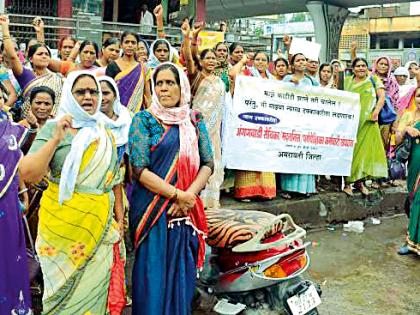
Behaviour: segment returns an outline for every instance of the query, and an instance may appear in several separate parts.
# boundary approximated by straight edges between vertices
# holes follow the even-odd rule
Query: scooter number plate
[[[312,284],[305,292],[299,295],[293,296],[287,300],[287,302],[293,315],[303,315],[315,308],[321,304],[321,300],[318,293]]]

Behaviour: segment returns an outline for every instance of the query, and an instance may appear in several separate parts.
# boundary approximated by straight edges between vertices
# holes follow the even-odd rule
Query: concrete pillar
[[[380,49],[380,38],[377,37],[375,44],[375,49],[378,50]]]
[[[321,63],[322,62],[330,61],[332,59],[337,59],[341,32],[345,21],[349,13],[348,9],[326,4],[328,1],[309,1],[306,5],[315,26],[315,34],[316,42],[322,45],[320,56]]]
[[[58,0],[57,5],[57,16],[61,18],[72,18],[72,0]],[[60,39],[67,36],[71,35],[71,30],[63,28],[59,28],[59,37]],[[67,22],[59,22],[63,24],[63,26],[67,26],[65,23]]]
[[[402,50],[403,48],[404,50],[404,39],[403,38],[399,38],[398,47],[398,49]]]
[[[119,0],[113,0],[113,10],[112,21],[114,22],[118,22],[119,6]]]
[[[0,14],[4,14],[5,12],[5,0],[0,0]]]
[[[195,0],[196,2],[196,19],[197,21],[201,21],[205,22],[206,16],[206,0]]]

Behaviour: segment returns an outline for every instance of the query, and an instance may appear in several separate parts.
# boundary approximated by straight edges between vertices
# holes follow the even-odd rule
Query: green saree
[[[410,217],[408,229],[407,240],[408,248],[412,251],[420,255],[420,189],[419,191],[420,183],[420,139],[416,137],[413,141],[409,159],[408,164],[407,188],[410,196],[411,202],[410,213]],[[413,127],[420,130],[420,120]]]
[[[361,82],[355,82],[353,76],[345,78],[344,87],[346,91],[357,93],[360,95],[360,117],[357,136],[357,141],[354,148],[351,175],[346,178],[346,182],[351,183],[367,178],[386,178],[388,174],[387,162],[380,131],[378,123],[370,120],[371,116],[376,104],[376,92],[369,77]],[[384,88],[382,82],[374,75],[373,79],[375,82],[377,89]]]

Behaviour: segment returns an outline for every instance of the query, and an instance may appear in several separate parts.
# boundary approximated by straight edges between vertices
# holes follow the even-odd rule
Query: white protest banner
[[[290,46],[289,54],[293,55],[299,53],[303,54],[307,59],[312,60],[318,60],[321,49],[321,45],[315,42],[308,41],[304,39],[298,38],[293,38],[293,39]]]
[[[318,87],[310,87],[298,88],[292,83],[283,83],[279,81],[243,76],[238,76],[235,85],[235,91],[233,103],[229,108],[226,122],[223,152],[227,168],[243,170],[285,173],[310,174],[348,176],[350,172],[354,146],[356,139],[360,109],[359,94],[337,90]]]

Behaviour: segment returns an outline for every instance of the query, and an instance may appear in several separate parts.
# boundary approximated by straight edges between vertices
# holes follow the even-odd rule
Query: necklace
[[[45,69],[43,70],[35,70],[34,68],[34,72],[37,77],[41,76],[45,74],[46,74],[46,70]]]

